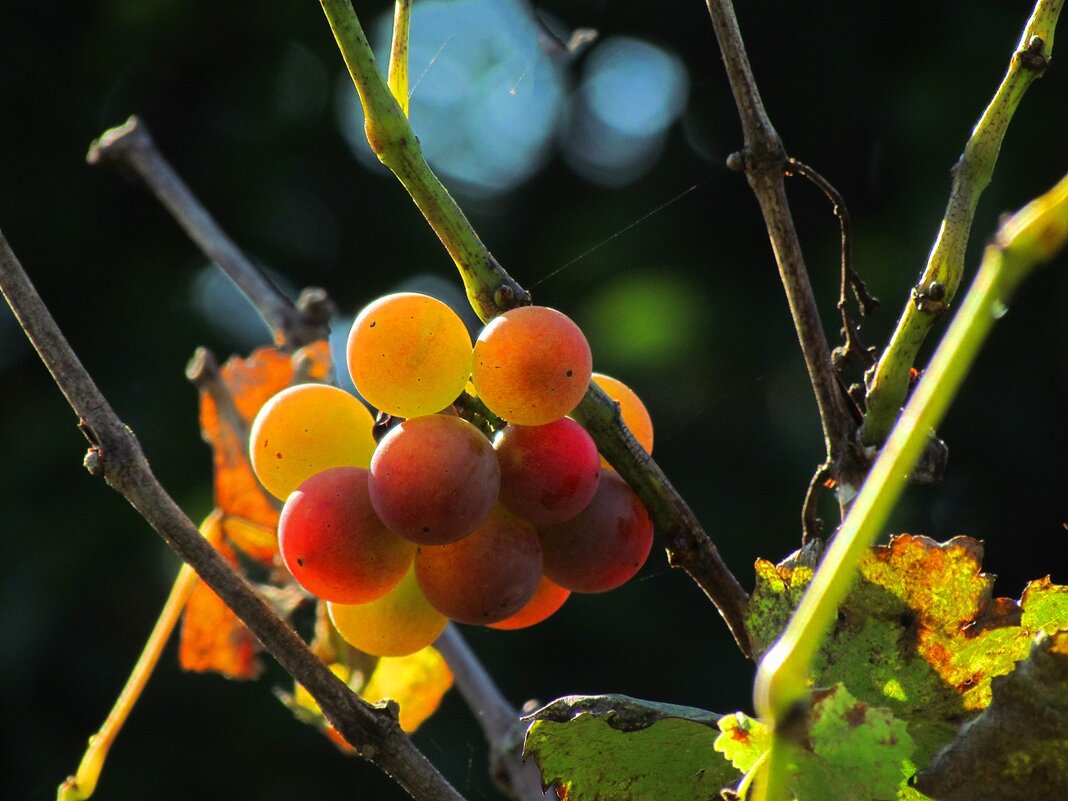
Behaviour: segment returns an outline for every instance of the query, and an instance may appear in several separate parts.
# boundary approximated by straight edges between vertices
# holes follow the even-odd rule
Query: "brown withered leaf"
[[[198,581],[186,605],[179,642],[179,660],[183,669],[200,672],[218,672],[232,679],[254,679],[262,672],[262,665],[257,656],[258,644],[252,634],[222,600],[203,581]],[[233,550],[224,539],[221,522],[222,516],[217,510],[202,527],[205,537],[233,565],[237,566],[237,559]]]

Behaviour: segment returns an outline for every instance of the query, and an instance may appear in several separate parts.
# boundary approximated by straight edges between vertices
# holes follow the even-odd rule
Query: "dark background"
[[[339,133],[332,99],[297,116],[278,113],[279,69],[297,48],[334,83],[342,65],[317,3],[38,2],[6,0],[0,19],[0,225],[78,353],[122,418],[136,431],[161,481],[195,520],[210,510],[210,453],[198,436],[195,392],[183,377],[184,363],[199,344],[224,356],[254,344],[221,330],[195,297],[204,259],[143,188],[83,162],[89,140],[135,111],[147,121],[164,152],[232,236],[290,286],[323,285],[347,313],[411,276],[427,272],[459,285],[451,264],[397,183],[358,164]],[[676,52],[689,71],[690,101],[650,170],[623,187],[604,187],[580,177],[558,156],[514,193],[466,204],[483,239],[518,280],[528,286],[600,243],[604,244],[537,287],[535,299],[566,311],[588,330],[597,368],[621,376],[646,398],[657,427],[656,455],[746,586],[756,557],[781,558],[799,543],[799,506],[812,469],[823,457],[816,413],[758,210],[743,177],[725,170],[724,159],[742,140],[704,3],[595,0],[537,2],[566,25],[641,37]],[[740,22],[767,106],[791,154],[815,166],[843,192],[855,223],[855,262],[884,308],[865,328],[870,342],[882,345],[929,250],[944,207],[950,167],[1001,77],[1031,6],[1002,0],[867,4],[763,1],[739,3]],[[100,725],[150,630],[178,563],[128,504],[81,468],[85,444],[64,401],[4,310],[0,312],[0,522],[7,548],[0,572],[0,678],[5,798],[46,798],[79,761],[86,737]],[[1064,255],[1025,285],[986,347],[941,430],[952,452],[944,486],[909,490],[889,529],[946,538],[965,532],[983,539],[1000,594],[1017,596],[1027,579],[1047,574],[1067,582],[1064,487],[1068,264]],[[274,665],[257,684],[180,673],[172,645],[107,762],[97,798],[403,798],[375,767],[340,755],[320,735],[292,719],[270,691],[289,684]],[[714,610],[657,549],[639,579],[609,595],[576,597],[551,621],[523,633],[465,630],[471,643],[514,703],[572,693],[617,692],[725,711],[748,707],[751,674]],[[1068,168],[1068,74],[1058,58],[1018,111],[975,223],[970,270],[999,216],[1050,187]],[[415,740],[471,799],[492,798],[479,731],[455,692]],[[836,337],[837,227],[826,202],[813,188],[791,180],[790,193],[828,333]],[[613,239],[609,237],[695,184],[697,188]],[[650,308],[660,316],[653,331],[630,330]],[[387,4],[360,1],[356,8],[369,23]],[[573,86],[581,80],[582,55],[563,68]]]

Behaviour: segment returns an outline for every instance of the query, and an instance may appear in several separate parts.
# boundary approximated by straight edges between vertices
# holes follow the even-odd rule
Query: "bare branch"
[[[302,684],[319,704],[328,719],[359,753],[391,775],[417,800],[463,799],[403,733],[398,723],[396,704],[370,705],[357,696],[311,653],[306,644],[200,534],[197,529],[157,481],[132,431],[119,419],[73,352],[0,232],[0,288],[27,335],[80,420],[78,425],[92,445],[86,463],[94,475],[102,475],[110,486],[124,496],[176,552],[223,599],[289,674]]]
[[[106,131],[91,144],[87,159],[90,164],[114,163],[130,170],[141,178],[201,250],[221,268],[251,301],[271,329],[276,343],[289,351],[325,337],[332,308],[321,289],[305,290],[305,301],[295,307],[243,253],[225,233],[160,153],[146,127],[135,115],[121,126]]]
[[[455,626],[450,623],[435,644],[453,670],[457,687],[475,716],[490,747],[491,774],[500,788],[518,801],[556,800],[557,796],[554,790],[542,791],[540,774],[535,763],[522,761],[522,746],[526,725],[520,721],[519,712],[510,705]]]
[[[738,111],[744,135],[744,152],[731,156],[727,166],[744,170],[762,211],[819,410],[828,459],[841,485],[857,486],[863,474],[863,462],[855,457],[854,438],[856,426],[838,382],[785,193],[784,178],[787,156],[782,143],[765,110],[747,57],[731,0],[706,0]]]

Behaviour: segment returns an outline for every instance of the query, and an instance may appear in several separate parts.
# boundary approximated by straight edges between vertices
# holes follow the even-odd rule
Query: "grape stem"
[[[112,164],[130,171],[142,180],[202,251],[228,275],[256,308],[271,330],[276,344],[289,352],[315,341],[326,338],[333,308],[323,289],[306,288],[295,305],[249,260],[226,234],[161,154],[147,128],[136,116],[131,116],[123,125],[107,130],[91,144],[86,160],[93,165]]]
[[[363,107],[367,140],[379,159],[395,173],[457,264],[473,308],[484,322],[514,306],[529,303],[529,295],[494,259],[456,203],[424,161],[415,132],[376,66],[374,55],[350,0],[320,0]],[[751,654],[743,622],[748,597],[695,516],[653,460],[636,444],[618,413],[618,408],[594,383],[574,415],[589,430],[600,450],[639,495],[664,538],[671,564],[685,568],[721,612],[743,654]]]
[[[371,705],[359,698],[311,652],[302,639],[200,534],[197,528],[157,481],[133,432],[119,419],[77,357],[34,288],[4,236],[0,232],[0,289],[26,334],[79,419],[79,427],[91,445],[85,466],[128,500],[165,541],[237,615],[281,666],[310,692],[330,722],[357,751],[395,779],[414,798],[423,801],[459,800],[463,798],[401,731],[395,704]]]
[[[555,801],[557,797],[555,790],[543,791],[539,772],[535,763],[522,761],[523,736],[527,727],[520,720],[519,712],[508,702],[462,636],[455,624],[450,623],[435,644],[453,671],[457,687],[479,724],[490,747],[491,774],[501,790],[519,801]]]

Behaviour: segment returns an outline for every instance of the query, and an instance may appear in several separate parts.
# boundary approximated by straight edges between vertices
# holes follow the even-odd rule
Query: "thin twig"
[[[520,721],[519,712],[510,705],[470,648],[454,624],[449,624],[435,644],[453,671],[458,689],[475,716],[490,747],[491,773],[501,789],[519,801],[556,800],[555,790],[542,791],[540,774],[534,762],[524,762],[522,758],[522,745],[526,726]]]
[[[404,734],[398,724],[396,704],[373,706],[360,699],[310,651],[305,643],[200,534],[198,530],[156,480],[133,432],[118,418],[74,353],[0,232],[0,288],[24,330],[79,419],[79,426],[91,445],[85,465],[126,498],[175,551],[235,613],[284,669],[306,688],[338,731],[364,756],[392,776],[417,800],[463,799]]]
[[[845,340],[845,347],[841,359],[836,359],[837,350],[832,355],[832,361],[840,371],[854,359],[859,359],[865,369],[874,363],[874,358],[860,340],[859,323],[853,320],[848,310],[848,294],[851,289],[863,316],[871,315],[878,307],[878,300],[869,293],[865,284],[853,266],[851,226],[848,210],[840,193],[830,182],[813,168],[794,158],[787,158],[786,176],[797,175],[805,178],[819,188],[832,203],[834,213],[839,222],[841,243],[841,266],[839,298],[837,304],[842,323],[842,330]]]
[[[784,170],[787,160],[785,149],[764,108],[745,50],[732,3],[728,0],[706,0],[738,111],[744,135],[744,151],[728,159],[728,166],[744,170],[762,211],[818,407],[828,459],[840,486],[855,486],[863,476],[864,467],[853,446],[856,426],[840,389],[785,193]]]
[[[250,300],[270,327],[276,343],[289,351],[327,337],[330,306],[324,299],[322,290],[315,290],[314,302],[295,307],[262,272],[250,262],[216,222],[160,153],[146,127],[135,115],[121,126],[108,130],[91,144],[87,159],[90,164],[114,163],[131,170],[141,178],[201,250],[222,269]]]

